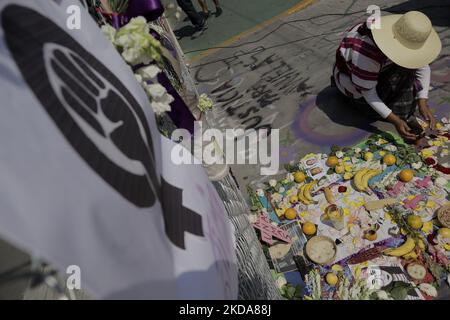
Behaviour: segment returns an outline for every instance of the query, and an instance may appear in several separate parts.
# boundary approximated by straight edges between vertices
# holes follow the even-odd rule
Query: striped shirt
[[[381,51],[374,42],[370,30],[365,27],[364,23],[360,23],[347,31],[336,53],[336,63],[333,73],[336,84],[339,90],[346,95],[356,99],[364,97],[366,100],[382,118],[386,118],[392,111],[382,102],[376,91],[379,73],[387,66],[392,63]],[[428,98],[428,94],[430,82],[430,68],[427,66],[416,71],[417,79],[420,83],[420,90],[418,93],[418,98]]]

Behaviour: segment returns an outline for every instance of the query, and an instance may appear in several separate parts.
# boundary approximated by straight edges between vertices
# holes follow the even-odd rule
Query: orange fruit
[[[394,155],[390,154],[386,154],[383,158],[383,163],[389,166],[393,165],[395,164],[397,159],[396,158]]]
[[[290,208],[286,209],[286,210],[284,214],[286,219],[290,220],[294,220],[297,216],[297,213],[295,209],[293,208]]]
[[[410,169],[403,169],[399,174],[399,179],[403,182],[408,182],[412,180],[414,176],[414,172]]]
[[[366,232],[364,236],[367,240],[371,241],[375,241],[377,238],[377,234],[375,230],[370,230]]]
[[[316,225],[310,222],[305,222],[302,227],[302,230],[305,235],[314,235],[316,232]]]
[[[409,215],[407,218],[407,222],[410,227],[417,230],[422,228],[423,224],[421,217],[416,215]]]
[[[306,176],[303,172],[299,171],[298,171],[294,173],[294,181],[297,183],[301,183],[305,181],[306,177]]]
[[[338,282],[338,278],[333,272],[329,272],[328,274],[327,272],[325,279],[327,283],[331,286],[335,286]]]
[[[329,156],[326,162],[326,165],[330,167],[335,167],[339,162],[338,158],[335,156]]]

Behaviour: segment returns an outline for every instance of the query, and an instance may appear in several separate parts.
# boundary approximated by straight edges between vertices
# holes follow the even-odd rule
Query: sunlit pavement
[[[288,163],[310,152],[328,152],[331,145],[352,145],[374,132],[381,130],[395,130],[389,123],[368,124],[340,100],[335,89],[330,87],[330,78],[335,52],[344,30],[367,18],[366,9],[371,3],[382,7],[383,13],[399,13],[411,10],[421,10],[429,16],[440,35],[443,45],[441,56],[432,66],[432,90],[430,94],[430,104],[439,116],[450,115],[450,1],[392,1],[318,0],[309,6],[292,14],[273,19],[271,23],[237,41],[227,44],[227,48],[203,52],[203,56],[193,58],[190,69],[201,92],[208,93],[216,102],[216,107],[209,115],[217,128],[255,128],[268,127],[280,130],[280,163]],[[257,165],[234,165],[233,170],[241,186],[264,179]],[[187,40],[180,43],[188,53],[195,44],[189,46]],[[221,18],[220,26],[229,26],[227,14]],[[210,29],[217,22],[213,19],[210,23]],[[242,9],[247,15],[252,15]]]

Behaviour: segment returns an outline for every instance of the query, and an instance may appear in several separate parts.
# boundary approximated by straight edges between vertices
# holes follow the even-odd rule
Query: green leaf
[[[403,300],[407,297],[407,293],[408,291],[406,288],[402,287],[394,287],[390,292],[391,297],[396,300]]]

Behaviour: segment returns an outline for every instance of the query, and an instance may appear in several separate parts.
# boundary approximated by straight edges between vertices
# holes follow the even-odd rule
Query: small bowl
[[[450,203],[443,206],[437,210],[437,216],[438,220],[441,224],[442,225],[447,228],[450,228],[450,207]],[[448,222],[445,222],[444,217],[445,216],[447,217],[446,221]]]
[[[309,259],[315,263],[322,265],[326,265],[332,263],[336,257],[337,251],[337,247],[335,243],[331,238],[323,236],[316,236],[312,238],[306,243],[305,251]],[[312,257],[311,257],[313,252],[319,244],[323,243],[327,242],[331,244],[333,248],[334,252],[333,256],[326,260],[320,260],[316,258]]]

